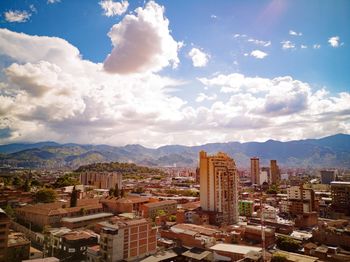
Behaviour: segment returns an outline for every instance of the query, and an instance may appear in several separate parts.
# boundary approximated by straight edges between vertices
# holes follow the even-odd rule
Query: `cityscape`
[[[0,8],[0,262],[175,262],[192,261],[287,262],[350,262],[350,34],[350,2],[345,0],[305,1],[277,0],[251,1],[91,0],[3,0]]]

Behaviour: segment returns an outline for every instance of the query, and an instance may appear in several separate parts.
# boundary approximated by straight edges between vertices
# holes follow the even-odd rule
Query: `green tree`
[[[31,188],[31,183],[29,179],[27,178],[25,181],[24,185],[23,186],[23,190],[26,192],[30,192]]]
[[[15,212],[11,206],[7,204],[7,205],[4,209],[5,213],[11,218],[13,218],[11,219],[15,218]]]
[[[114,192],[114,188],[110,188],[109,191],[108,195],[109,193],[109,196],[113,196]]]
[[[120,192],[118,183],[116,183],[113,194],[114,197],[120,197]]]
[[[301,249],[301,244],[300,242],[289,237],[279,236],[277,239],[276,243],[278,248],[279,248],[282,250],[284,250],[290,252],[298,252],[299,249]]]
[[[286,262],[288,261],[286,257],[280,254],[274,254],[272,257],[271,262]]]
[[[57,195],[56,191],[50,188],[44,188],[36,192],[35,197],[35,198],[37,202],[50,203],[55,201],[57,197]]]
[[[70,207],[76,207],[77,205],[78,193],[79,193],[77,189],[76,191],[76,187],[74,186],[71,194],[70,201]]]

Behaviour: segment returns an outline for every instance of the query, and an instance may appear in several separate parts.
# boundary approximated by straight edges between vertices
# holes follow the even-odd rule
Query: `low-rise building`
[[[45,204],[27,205],[27,206],[16,209],[17,218],[21,221],[43,228],[46,226],[51,226],[55,227],[60,226],[61,219],[65,217],[76,217],[80,216],[84,214],[86,215],[98,213],[102,212],[102,205],[98,199],[82,199],[78,200],[77,207],[66,207],[67,204],[61,203],[60,202]]]
[[[113,217],[113,213],[106,213],[102,212],[104,213],[99,213],[88,215],[77,217],[66,217],[61,219],[61,225],[70,229],[72,229],[81,228],[91,224],[106,220],[109,218]]]
[[[6,260],[7,247],[9,230],[10,223],[10,219],[5,212],[5,211],[0,208],[0,262],[4,262],[8,260]]]
[[[156,228],[153,227],[151,221],[143,218],[143,219],[116,221],[112,224],[111,222],[102,222],[103,227],[100,233],[100,261],[107,262],[112,262],[124,260],[130,261],[131,260],[139,259],[156,252]]]
[[[11,232],[8,236],[7,253],[5,262],[6,261],[16,262],[20,262],[23,260],[29,259],[30,251],[30,242],[25,236],[23,233],[13,232]]]
[[[249,253],[253,251],[254,252],[261,252],[261,248],[260,247],[248,246],[244,245],[228,244],[221,243],[215,245],[209,248],[214,252],[214,260],[217,261],[235,261],[243,259]]]
[[[142,205],[146,204],[150,202],[150,198],[148,197],[142,197],[134,196],[122,198],[118,198],[109,196],[107,197],[100,200],[100,201],[103,206],[103,210],[107,212],[111,212],[115,214],[124,213],[130,213],[141,214],[142,210]]]
[[[142,209],[143,217],[148,218],[150,218],[154,219],[158,214],[159,216],[159,212],[162,211],[166,214],[176,214],[177,208],[177,201],[173,200],[167,200],[163,201],[144,204],[142,207]]]

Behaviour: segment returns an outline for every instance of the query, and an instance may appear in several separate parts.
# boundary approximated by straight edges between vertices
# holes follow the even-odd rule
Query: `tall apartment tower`
[[[277,160],[271,160],[270,163],[270,168],[271,180],[271,184],[274,184],[275,185],[279,183],[280,179],[280,172],[279,168],[277,164]]]
[[[238,207],[238,174],[234,160],[224,153],[220,152],[217,154],[209,157],[205,151],[201,151],[199,154],[200,159],[199,163],[200,175],[200,201],[202,210],[215,215],[215,223],[233,224],[238,222],[238,214],[239,216]]]
[[[259,175],[260,173],[259,158],[255,157],[254,157],[250,159],[251,163],[251,178],[252,184],[255,184],[260,185],[260,179]]]

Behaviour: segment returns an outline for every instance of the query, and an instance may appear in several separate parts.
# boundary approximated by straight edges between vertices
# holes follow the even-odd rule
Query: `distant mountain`
[[[264,142],[255,142],[241,143],[237,142],[219,143],[213,143],[196,146],[167,145],[154,149],[147,148],[140,145],[129,145],[121,147],[117,147],[106,145],[59,144],[54,142],[44,142],[32,144],[10,144],[0,146],[0,166],[7,166],[37,168],[65,168],[74,169],[80,167],[78,166],[102,162],[111,162],[113,161],[134,163],[149,166],[196,166],[198,161],[198,155],[199,151],[204,150],[211,154],[221,151],[225,152],[234,158],[239,167],[245,167],[249,166],[249,158],[255,155],[261,159],[261,165],[268,165],[270,159],[276,159],[281,166],[298,167],[331,167],[350,168],[350,135],[341,134],[331,136],[319,139],[311,139],[283,142],[271,140]]]

